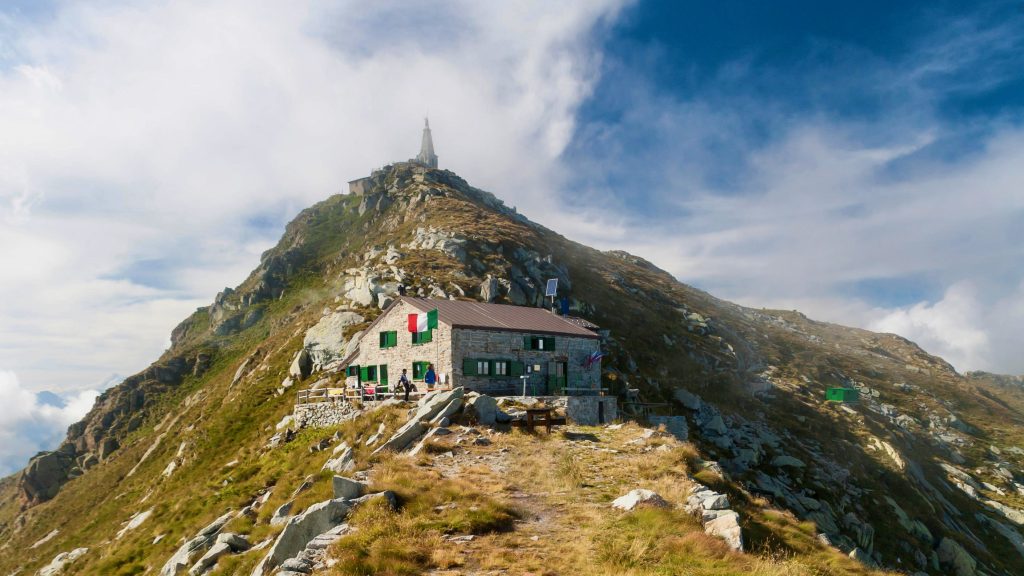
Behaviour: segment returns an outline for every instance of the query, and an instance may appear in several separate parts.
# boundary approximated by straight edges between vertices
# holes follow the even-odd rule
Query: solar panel
[[[547,280],[545,296],[548,297],[552,297],[556,296],[557,291],[558,279],[556,278],[551,279]]]

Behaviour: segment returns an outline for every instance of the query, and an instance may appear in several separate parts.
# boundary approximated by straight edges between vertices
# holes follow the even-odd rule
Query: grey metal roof
[[[599,338],[598,334],[570,322],[555,314],[540,308],[499,304],[491,304],[472,301],[402,297],[401,300],[424,312],[437,308],[439,321],[457,328],[474,328],[523,332],[569,335],[588,338]]]

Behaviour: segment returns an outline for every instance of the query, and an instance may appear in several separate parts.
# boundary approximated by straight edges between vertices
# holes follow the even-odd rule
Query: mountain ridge
[[[270,426],[290,411],[291,387],[303,381],[289,369],[299,349],[318,357],[318,378],[335,378],[322,370],[346,350],[402,283],[412,293],[433,297],[476,298],[529,306],[543,303],[543,279],[558,277],[574,312],[610,330],[603,384],[625,400],[633,389],[645,400],[687,417],[692,442],[703,456],[718,462],[731,489],[761,498],[815,525],[831,546],[875,564],[911,566],[931,574],[972,564],[977,573],[1009,574],[1023,566],[1024,543],[1016,527],[1024,486],[1018,483],[1023,455],[1009,450],[1024,442],[1024,395],[1005,386],[1015,378],[973,373],[963,375],[905,338],[810,320],[798,312],[743,308],[686,285],[639,256],[585,247],[529,220],[451,172],[398,162],[372,174],[363,194],[335,195],[304,210],[287,225],[280,242],[261,256],[259,266],[235,288],[227,288],[173,329],[170,348],[151,366],[100,395],[87,417],[69,428],[68,439],[58,450],[34,459],[19,476],[0,480],[0,534],[7,543],[34,543],[61,523],[61,533],[40,545],[31,560],[17,566],[39,566],[57,551],[87,543],[88,535],[69,529],[54,517],[101,478],[141,504],[163,491],[176,494],[178,478],[201,469],[249,489],[201,488],[238,505],[258,490],[254,478],[283,485],[289,473],[267,464],[262,444]],[[172,551],[158,542],[146,547],[128,537],[72,563],[67,570],[117,567],[132,574],[156,565]],[[214,511],[187,499],[155,510],[151,523],[181,534]],[[310,347],[305,335],[342,312],[364,319],[345,325],[334,348]],[[80,512],[95,530],[107,529],[126,509],[91,496],[97,510]],[[211,462],[234,441],[251,480],[239,480]],[[821,397],[828,386],[856,387],[866,399],[857,407],[826,405]],[[17,567],[0,559],[0,570]],[[881,532],[900,536],[875,540]]]

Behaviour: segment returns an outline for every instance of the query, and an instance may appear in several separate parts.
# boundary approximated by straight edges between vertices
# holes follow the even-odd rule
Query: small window
[[[486,360],[478,360],[476,364],[477,364],[477,369],[476,371],[477,375],[485,376],[490,375],[490,362]]]
[[[347,376],[360,376],[360,365],[350,365],[347,369]]]
[[[551,351],[555,350],[555,337],[528,336],[524,336],[524,349],[528,350]]]
[[[428,365],[429,367],[429,362],[424,362],[420,361],[418,362],[414,362],[412,367],[413,379],[416,380],[423,380],[427,371]]]
[[[379,333],[379,338],[380,348],[384,349],[392,347],[397,346],[397,331],[383,331]]]
[[[413,332],[411,340],[412,344],[423,344],[428,343],[432,341],[432,329],[424,332]]]
[[[377,366],[365,366],[366,374],[364,380],[369,382],[373,382],[377,381]]]
[[[510,373],[510,361],[495,361],[493,374],[496,376],[508,376]]]

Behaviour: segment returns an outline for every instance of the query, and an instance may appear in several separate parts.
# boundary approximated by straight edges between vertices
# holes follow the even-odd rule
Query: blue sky
[[[164,350],[173,326],[224,287],[238,285],[297,212],[388,161],[411,157],[418,148],[422,116],[429,111],[440,163],[551,228],[599,249],[627,249],[657,263],[684,281],[745,305],[800,309],[814,318],[902,334],[963,369],[1024,373],[1019,347],[1024,331],[1024,125],[1024,3],[1018,2],[662,2],[626,1],[484,3],[467,0],[421,3],[310,0],[292,3],[233,0],[146,3],[99,0],[92,2],[7,2],[0,6],[0,270],[0,401],[20,407],[0,417],[0,473],[16,469],[33,451],[52,445],[101,388],[143,368]],[[35,396],[46,389],[63,397],[64,405]]]

